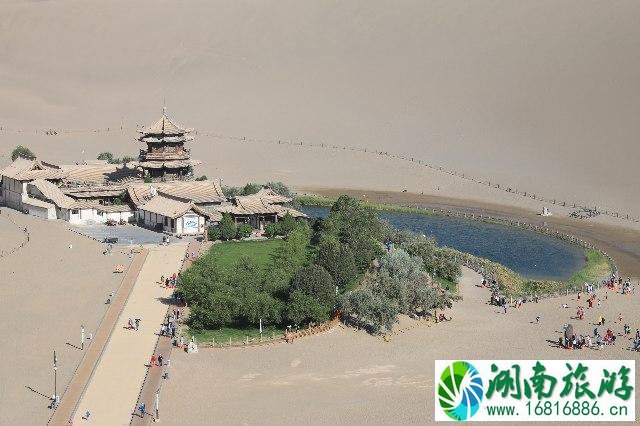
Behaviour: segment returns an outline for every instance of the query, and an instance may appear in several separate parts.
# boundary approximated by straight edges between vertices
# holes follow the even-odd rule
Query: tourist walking
[[[136,318],[134,319],[135,325],[135,330],[138,331],[139,329],[139,327],[141,320],[140,318]]]
[[[156,361],[157,359],[155,354],[153,354],[150,359],[150,367],[151,367],[155,366],[157,361]]]
[[[158,364],[158,366],[162,367],[163,365],[163,357],[161,353],[157,358]]]
[[[144,402],[139,405],[138,409],[140,412],[142,418],[144,418],[144,417],[146,413],[146,406]]]

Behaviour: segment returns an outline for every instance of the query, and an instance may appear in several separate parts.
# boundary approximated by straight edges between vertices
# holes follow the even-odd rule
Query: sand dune
[[[382,0],[334,2],[287,1],[281,2],[197,1],[178,4],[168,1],[111,2],[61,0],[46,2],[14,1],[0,5],[0,125],[11,129],[127,127],[154,121],[165,98],[171,114],[192,127],[228,135],[357,146],[409,154],[469,174],[552,197],[577,199],[614,209],[638,211],[640,146],[635,142],[640,129],[640,60],[638,56],[640,5],[630,0],[611,4],[579,1],[493,2],[400,1],[391,6]],[[201,140],[193,153],[208,163],[205,173],[219,171],[235,182],[252,177],[288,177],[294,183],[323,185],[336,156],[315,163],[316,153],[299,156],[276,150],[247,149]],[[366,177],[378,176],[382,182],[354,182],[356,172],[373,166],[366,158],[337,158],[344,166],[331,185],[397,190],[403,177],[380,168]],[[105,149],[83,133],[72,137],[45,140],[68,161],[81,156],[81,148],[94,152]],[[40,142],[2,132],[0,148],[4,155],[18,140],[36,145]],[[127,153],[136,153],[128,137],[107,140]]]

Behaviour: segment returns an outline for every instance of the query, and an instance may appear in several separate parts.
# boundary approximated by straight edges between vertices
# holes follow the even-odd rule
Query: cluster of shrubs
[[[260,189],[266,186],[270,188],[275,192],[289,198],[294,198],[295,194],[288,186],[281,182],[269,182],[265,184],[253,183],[248,183],[243,186],[225,186],[222,188],[225,196],[229,198],[237,196],[244,196],[256,194]]]
[[[252,227],[248,224],[244,223],[240,224],[236,224],[232,217],[225,212],[219,224],[208,227],[208,237],[210,241],[221,240],[225,241],[234,240],[238,240],[246,238],[250,236],[252,232]]]
[[[98,155],[97,159],[100,160],[107,161],[107,163],[112,164],[125,164],[134,161],[136,161],[136,158],[129,156],[125,156],[121,158],[116,157],[110,152],[103,152]]]

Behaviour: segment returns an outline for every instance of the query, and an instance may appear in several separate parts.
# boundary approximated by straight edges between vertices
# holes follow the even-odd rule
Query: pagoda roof
[[[182,135],[190,132],[194,130],[190,128],[187,128],[178,124],[169,118],[166,114],[166,107],[163,111],[162,117],[152,125],[147,127],[143,127],[139,132],[146,135]]]
[[[149,160],[147,161],[143,161],[133,162],[129,163],[129,164],[144,168],[153,169],[160,169],[164,168],[169,169],[183,168],[191,166],[196,166],[201,164],[201,161],[197,160],[180,160],[158,161]]]
[[[150,134],[146,133],[138,139],[140,141],[146,143],[174,143],[187,142],[193,140],[193,136],[183,135],[185,134],[173,135],[166,135]]]

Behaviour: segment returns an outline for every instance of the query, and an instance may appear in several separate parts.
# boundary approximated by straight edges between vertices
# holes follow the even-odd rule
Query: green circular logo
[[[443,411],[451,418],[458,421],[464,421],[470,418],[479,410],[484,394],[482,380],[476,368],[470,363],[463,361],[456,361],[445,368],[440,377],[438,385],[438,397],[439,403]]]

